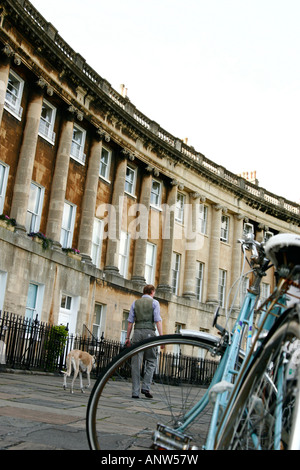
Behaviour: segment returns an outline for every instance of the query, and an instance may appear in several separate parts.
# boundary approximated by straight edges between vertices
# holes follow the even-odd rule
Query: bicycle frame
[[[225,411],[219,423],[213,423],[210,440],[209,439],[207,449],[214,449],[217,437],[222,431],[226,416],[229,412],[230,408],[236,397],[239,389],[239,385],[251,365],[253,359],[258,347],[258,342],[263,341],[265,334],[262,338],[260,333],[270,331],[276,320],[278,318],[282,315],[286,308],[286,296],[281,294],[286,290],[286,279],[281,279],[278,286],[265,302],[262,307],[268,304],[268,308],[264,311],[257,327],[256,337],[253,342],[249,350],[237,375],[236,381],[230,394],[223,403],[223,411]],[[279,372],[279,380],[277,384],[277,404],[274,418],[278,432],[281,428],[282,418],[282,395],[283,373],[280,381],[280,370]],[[252,433],[252,438],[255,448],[259,449],[257,445],[256,446],[257,438],[255,432]],[[274,443],[274,449],[280,449],[280,440]],[[271,380],[271,378],[266,376],[267,380]]]
[[[238,384],[250,365],[257,345],[257,341],[262,330],[269,331],[277,318],[285,308],[285,298],[278,298],[281,293],[282,286],[280,285],[261,307],[269,303],[269,307],[262,313],[257,329],[256,339],[253,342],[254,322],[254,313],[259,297],[259,285],[263,276],[263,272],[267,269],[265,265],[264,271],[260,270],[256,272],[256,279],[253,287],[247,293],[231,334],[227,347],[211,383],[208,389],[201,400],[185,415],[184,421],[176,431],[183,433],[190,423],[202,412],[209,402],[211,393],[214,391],[216,384],[223,384],[224,392],[221,388],[217,393],[207,438],[204,449],[209,450],[214,449],[216,437],[222,426],[222,419],[220,419],[225,410],[230,398],[235,396]],[[280,426],[281,420],[281,408],[278,404],[275,417],[277,426]],[[244,358],[239,370],[237,369],[238,359],[243,352]],[[241,346],[243,338],[245,342],[245,351],[242,351]],[[253,443],[256,439],[255,433],[253,433]],[[280,307],[274,307],[279,301]],[[246,329],[248,334],[245,340],[245,334]],[[281,443],[275,443],[275,447]],[[280,389],[278,395],[280,397]]]

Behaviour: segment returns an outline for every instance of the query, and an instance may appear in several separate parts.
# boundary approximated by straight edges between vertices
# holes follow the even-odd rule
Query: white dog
[[[96,363],[95,356],[91,356],[89,353],[79,350],[72,350],[68,355],[66,360],[67,368],[66,372],[63,371],[64,377],[64,389],[67,389],[67,384],[66,379],[71,375],[72,371],[72,365],[74,370],[74,375],[71,386],[71,393],[73,393],[73,388],[74,382],[79,372],[80,383],[80,387],[83,394],[84,393],[84,389],[82,381],[82,372],[87,372],[88,386],[87,384],[86,388],[90,388],[90,373],[93,368],[95,368]]]

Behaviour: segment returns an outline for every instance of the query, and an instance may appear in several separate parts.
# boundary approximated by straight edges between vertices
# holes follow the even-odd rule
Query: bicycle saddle
[[[277,270],[284,268],[288,268],[289,271],[293,270],[297,265],[300,266],[300,235],[293,234],[289,233],[279,234],[274,236],[268,240],[265,246],[265,252],[267,257],[274,265]]]

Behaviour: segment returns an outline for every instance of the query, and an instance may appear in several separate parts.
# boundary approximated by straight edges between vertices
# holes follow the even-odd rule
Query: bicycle
[[[292,260],[299,259],[300,237],[287,234],[283,240],[281,235],[276,236],[265,246],[253,240],[240,240],[245,259],[249,263],[255,279],[247,293],[242,307],[231,331],[228,326],[232,309],[226,316],[226,324],[222,327],[218,322],[219,314],[217,310],[213,323],[221,336],[183,330],[178,334],[155,337],[126,349],[110,363],[97,379],[89,399],[86,422],[88,440],[91,449],[166,449],[171,450],[241,448],[264,448],[299,447],[295,422],[299,424],[299,368],[296,361],[292,376],[286,378],[286,371],[299,353],[298,343],[300,339],[299,304],[291,309],[286,310],[286,294],[291,285],[299,287],[299,266]],[[131,399],[130,360],[134,354],[142,354],[147,348],[165,346],[159,357],[153,387],[154,399],[135,400],[134,407]],[[258,306],[261,280],[272,265],[267,257],[266,252],[276,268],[280,278],[274,291],[262,305]],[[208,356],[218,360],[217,368],[208,387],[201,378],[201,360]],[[176,357],[167,352],[174,348],[181,352]],[[189,357],[189,367],[183,362],[183,356]],[[246,255],[250,249],[252,255],[249,260]],[[286,440],[285,434],[292,436]]]

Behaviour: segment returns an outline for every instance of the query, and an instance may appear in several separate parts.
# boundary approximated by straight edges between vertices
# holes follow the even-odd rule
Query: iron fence
[[[55,326],[35,320],[31,320],[18,315],[6,312],[0,312],[0,364],[2,368],[6,368],[58,372],[66,368],[66,356],[73,349],[85,350],[96,357],[96,368],[93,372],[96,376],[110,363],[113,358],[119,354],[123,346],[121,342],[106,339],[102,336],[99,340],[89,334],[79,336],[69,335],[67,329],[63,326]],[[208,384],[213,376],[218,362],[168,353],[161,353],[159,359],[156,373],[175,384],[182,380],[204,385]],[[131,372],[128,367],[128,376]]]

